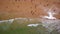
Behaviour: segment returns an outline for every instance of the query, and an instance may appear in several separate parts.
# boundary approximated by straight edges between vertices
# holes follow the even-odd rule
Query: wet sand
[[[52,11],[50,12],[54,12],[57,13],[53,16],[55,17],[59,19],[60,19],[60,0],[0,0],[0,20],[10,19],[15,18],[21,18],[19,17],[26,18],[41,18],[41,16],[45,16],[49,14],[47,13],[50,8],[52,7]]]

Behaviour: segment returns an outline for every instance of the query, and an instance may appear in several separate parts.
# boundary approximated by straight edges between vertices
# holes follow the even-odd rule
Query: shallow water
[[[34,20],[33,18],[15,18],[15,19],[10,19],[10,20],[3,20],[3,21],[0,21],[0,34],[59,34],[60,28],[58,28],[58,27],[60,27],[60,25],[59,25],[60,23],[59,22],[60,22],[60,20],[47,20],[47,19],[39,19],[39,18],[35,18]],[[58,25],[58,26],[57,26]],[[57,27],[57,28],[56,27]],[[58,30],[59,29],[59,30]]]

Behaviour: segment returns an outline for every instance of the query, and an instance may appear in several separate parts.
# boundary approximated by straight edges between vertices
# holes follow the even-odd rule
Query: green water
[[[14,21],[14,22],[10,24],[11,23],[5,22],[1,23],[0,26],[0,34],[58,34],[57,31],[49,32],[48,32],[46,28],[45,28],[41,25],[40,25],[36,27],[28,27],[27,25],[31,23],[36,23],[34,22],[25,21],[27,22],[24,21],[24,23],[22,22],[21,24],[21,21]],[[41,24],[40,21],[39,24]],[[38,23],[38,22],[37,21],[37,23]]]

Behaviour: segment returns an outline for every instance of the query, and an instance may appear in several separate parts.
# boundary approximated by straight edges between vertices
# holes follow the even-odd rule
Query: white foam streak
[[[33,27],[31,26],[36,27],[40,24],[28,24],[27,26]]]
[[[8,20],[4,20],[0,21],[0,23],[7,22],[11,23],[15,20],[14,19],[10,19]]]

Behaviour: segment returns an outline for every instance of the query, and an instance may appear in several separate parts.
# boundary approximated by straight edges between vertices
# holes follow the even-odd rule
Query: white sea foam
[[[43,16],[43,18],[52,19],[56,19],[56,17],[52,16],[57,13],[54,13],[53,9],[52,11],[53,5],[51,8],[46,10],[45,8],[44,11],[45,9],[48,15],[49,16]]]
[[[26,26],[30,26],[31,28],[31,26],[36,27],[40,24],[29,24]]]
[[[6,22],[9,23],[7,22],[11,23],[15,20],[14,19],[10,19],[8,20],[1,20],[0,23]]]
[[[55,13],[49,12],[48,11],[48,16],[44,16],[43,18],[53,19],[57,19],[54,17],[53,18],[53,14]]]

